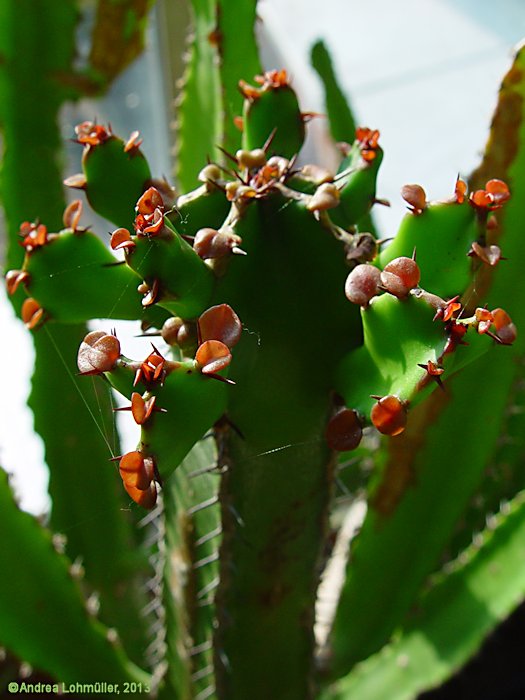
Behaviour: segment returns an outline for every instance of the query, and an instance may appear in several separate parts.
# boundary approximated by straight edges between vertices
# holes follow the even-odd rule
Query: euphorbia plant
[[[412,697],[462,664],[487,632],[523,596],[525,577],[520,571],[510,583],[503,580],[522,555],[516,544],[524,526],[521,495],[464,556],[424,586],[448,546],[454,554],[465,545],[454,531],[458,518],[474,519],[469,506],[489,458],[495,454],[503,413],[517,370],[504,356],[520,357],[521,307],[510,291],[518,280],[520,189],[523,185],[521,120],[513,127],[514,159],[500,161],[498,147],[508,96],[523,93],[521,79],[505,82],[484,165],[468,182],[458,177],[447,201],[431,203],[421,185],[406,185],[401,192],[409,209],[394,240],[387,246],[370,231],[369,212],[376,202],[376,177],[383,157],[379,130],[360,127],[340,144],[341,162],[337,172],[300,160],[307,120],[284,69],[260,70],[251,35],[255,4],[243,15],[246,64],[242,69],[231,59],[239,18],[224,4],[219,19],[194,3],[195,41],[182,104],[177,187],[152,175],[136,132],[123,140],[107,125],[83,121],[74,132],[82,151],[82,173],[65,178],[112,227],[109,247],[83,224],[81,199],[65,208],[63,227],[35,216],[16,222],[24,258],[6,274],[8,289],[20,306],[22,319],[37,339],[47,335],[81,382],[98,381],[96,392],[120,392],[139,432],[135,449],[110,455],[122,480],[89,453],[90,485],[106,494],[116,516],[97,544],[91,538],[84,589],[91,603],[84,607],[76,578],[67,578],[67,558],[84,557],[82,541],[67,542],[65,553],[52,552],[45,534],[5,496],[5,519],[19,548],[31,545],[35,553],[20,576],[38,575],[47,596],[5,582],[0,592],[59,628],[44,649],[41,629],[20,630],[11,606],[0,607],[7,624],[0,639],[15,654],[61,681],[95,680],[134,683],[134,690],[170,697],[268,698],[359,697]],[[368,512],[354,543],[327,642],[315,643],[314,626],[319,583],[345,512],[334,505],[334,489],[346,479],[355,489],[367,489]],[[147,344],[143,357],[128,359],[116,332],[82,328],[74,354],[56,345],[54,329],[102,318],[135,320]],[[446,665],[425,656],[426,642],[437,628],[439,644],[453,648]],[[115,553],[110,585],[104,587],[96,556],[107,547]],[[79,636],[91,661],[89,672],[62,644]],[[56,491],[50,525],[56,531],[67,509],[67,494]],[[468,605],[471,585],[481,603],[495,606],[491,619],[477,617]],[[438,627],[451,609],[463,617],[459,629]],[[497,566],[502,583],[496,591],[485,585]],[[56,612],[63,599],[72,613],[60,624]],[[487,492],[487,514],[497,507],[499,492]],[[490,404],[470,398],[477,391],[490,393]],[[154,528],[154,536],[143,538],[136,523]],[[100,600],[100,620],[93,620],[95,590]],[[148,547],[154,551],[153,570],[144,565]],[[373,460],[371,479],[358,465]],[[391,669],[397,647],[405,661]],[[207,126],[204,154],[197,138]],[[139,613],[145,607],[152,639]],[[82,486],[76,486],[72,498],[83,500]],[[6,565],[15,554],[8,549],[2,556]],[[133,540],[142,554],[130,556]]]

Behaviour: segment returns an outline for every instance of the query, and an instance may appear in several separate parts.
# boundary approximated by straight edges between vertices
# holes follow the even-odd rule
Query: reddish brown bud
[[[517,330],[515,325],[509,315],[501,308],[497,308],[492,311],[493,321],[497,332],[497,336],[503,344],[511,345],[516,340],[517,334]]]
[[[21,313],[22,319],[26,327],[30,330],[34,329],[42,320],[44,315],[44,311],[40,306],[36,300],[30,297],[25,300],[22,306]]]
[[[391,294],[399,298],[405,298],[412,289],[418,286],[420,279],[420,272],[419,267],[413,258],[403,257],[398,257],[386,265],[381,275],[381,285]]]
[[[410,210],[415,214],[420,214],[426,207],[426,194],[424,189],[419,184],[409,184],[402,187],[401,194],[403,198],[410,206]]]
[[[157,208],[163,209],[164,205],[162,196],[158,190],[154,187],[149,187],[137,201],[136,208],[137,212],[144,215],[150,215],[154,213]]]
[[[362,436],[362,424],[356,411],[352,409],[342,408],[329,420],[325,434],[326,440],[329,448],[338,451],[349,451],[357,448],[360,443]]]
[[[87,184],[87,180],[84,174],[81,173],[70,176],[63,181],[63,184],[68,187],[75,189],[80,189],[84,190]]]
[[[221,258],[231,254],[234,248],[236,248],[242,243],[242,239],[238,236],[232,233],[226,233],[218,231],[212,228],[207,227],[201,229],[196,233],[193,244],[194,251],[203,259],[212,259]]]
[[[227,304],[221,304],[212,307],[205,311],[199,318],[198,322],[200,333],[201,342],[212,340],[218,340],[225,344],[228,348],[232,348],[240,339],[242,331],[242,325],[240,319],[231,307]]]
[[[162,339],[170,346],[176,345],[181,346],[188,344],[191,340],[197,341],[196,333],[191,333],[188,325],[180,317],[171,317],[165,321],[161,330]],[[192,338],[189,336],[195,336]]]
[[[103,331],[92,331],[86,335],[80,346],[77,357],[77,365],[81,374],[96,374],[111,371],[121,354],[119,341],[114,335],[108,334]]]
[[[407,414],[405,404],[397,396],[389,395],[378,399],[371,411],[371,421],[378,431],[389,436],[394,436],[398,435],[404,431],[407,423]]]
[[[144,491],[149,488],[153,478],[153,465],[151,460],[144,459],[143,454],[139,451],[134,451],[126,454],[120,459],[119,466],[119,471],[124,484],[138,490]]]
[[[11,295],[15,293],[21,283],[28,282],[30,278],[30,274],[26,271],[20,270],[9,270],[6,275],[6,283],[8,294]]]
[[[381,280],[381,274],[378,268],[372,265],[366,264],[360,264],[353,269],[348,276],[345,283],[345,295],[351,302],[364,307],[368,306],[371,299],[378,294]]]
[[[122,249],[130,251],[137,245],[135,243],[132,239],[130,232],[125,228],[118,228],[112,233],[110,241],[110,245],[113,250],[120,250]]]
[[[223,343],[217,340],[208,340],[200,345],[195,356],[195,359],[203,374],[213,374],[225,368],[230,364],[232,357],[229,348]]]

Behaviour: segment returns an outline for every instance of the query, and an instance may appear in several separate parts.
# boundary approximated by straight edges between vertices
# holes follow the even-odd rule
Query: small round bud
[[[360,443],[362,436],[362,424],[356,411],[352,409],[342,408],[329,420],[325,434],[326,440],[329,448],[338,451],[349,451],[357,448]]]
[[[402,187],[401,194],[404,200],[408,203],[413,214],[420,214],[426,207],[426,194],[424,189],[419,184],[409,184]]]
[[[44,311],[35,299],[28,297],[23,303],[21,310],[21,314],[22,320],[27,328],[30,330],[34,329],[42,320],[44,315]]]
[[[196,233],[193,244],[193,248],[202,259],[210,259],[221,258],[231,254],[233,248],[237,247],[242,243],[242,239],[234,234],[221,232],[214,229],[206,227],[201,229]]]
[[[340,199],[339,191],[334,183],[326,182],[320,185],[319,185],[306,207],[310,211],[324,211],[338,206]]]
[[[381,275],[379,269],[372,265],[366,264],[359,264],[351,271],[346,280],[345,287],[345,292],[346,296],[351,302],[364,307],[368,306],[370,300],[378,294]]]
[[[256,149],[250,150],[241,149],[236,152],[236,158],[240,167],[250,169],[262,167],[266,162],[266,154],[264,150],[260,148]]]
[[[191,346],[195,346],[197,343],[197,336],[194,325],[183,321],[180,317],[172,317],[166,320],[161,330],[161,336],[166,343],[171,346],[177,346],[184,348]]]
[[[399,298],[405,298],[412,289],[418,286],[420,279],[420,270],[418,265],[412,258],[404,257],[399,257],[387,264],[381,274],[381,284],[387,292]]]
[[[389,395],[378,399],[371,411],[371,421],[378,431],[385,435],[394,436],[401,434],[405,429],[407,421],[407,416],[405,404],[395,395]]]

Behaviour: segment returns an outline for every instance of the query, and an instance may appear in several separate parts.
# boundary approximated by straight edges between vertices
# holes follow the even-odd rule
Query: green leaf
[[[182,96],[178,112],[178,146],[176,175],[181,191],[186,192],[195,187],[198,173],[208,159],[217,160],[218,156],[217,145],[221,143],[222,126],[222,107],[218,49],[216,41],[212,39],[217,28],[217,0],[192,0],[193,37],[189,62],[186,71]]]
[[[18,509],[9,488],[6,473],[0,473],[0,523],[2,531],[9,534],[4,540],[0,553],[0,566],[4,574],[0,579],[0,642],[33,666],[49,673],[62,682],[86,682],[105,681],[114,683],[132,681],[148,684],[149,677],[127,659],[118,642],[112,642],[108,630],[98,621],[89,617],[78,583],[72,576],[70,561],[55,551],[51,535],[40,527],[34,518]]]
[[[196,445],[164,488],[167,555],[165,572],[168,658],[170,659],[165,684],[160,697],[171,698],[174,688],[179,697],[188,697],[191,691],[195,696],[213,684],[213,653],[212,642],[215,613],[214,597],[218,576],[217,551],[221,541],[219,509],[217,494],[220,476],[209,471],[216,463],[217,456],[212,438],[206,438]],[[180,604],[183,599],[186,606]]]
[[[339,675],[348,671],[352,665],[380,648],[403,621],[426,577],[434,570],[495,451],[504,426],[504,414],[517,373],[515,360],[523,355],[525,339],[521,333],[512,347],[495,347],[446,383],[447,393],[436,392],[411,414],[406,432],[388,442],[378,458],[378,473],[369,498],[369,511],[354,547],[333,630],[334,674]],[[522,116],[522,105],[525,88],[523,77],[524,49],[517,54],[514,66],[503,82],[499,105],[494,124],[503,130],[494,133],[488,149],[499,148],[506,141],[505,170],[496,168],[493,174],[507,180],[513,195],[500,214],[501,245],[508,259],[500,263],[495,271],[483,269],[477,276],[475,287],[487,295],[489,309],[503,304],[519,328],[525,327],[525,302],[522,291],[521,255],[525,189],[525,133]],[[464,296],[470,301],[471,291]],[[474,304],[482,301],[475,297]]]
[[[325,93],[325,107],[328,115],[331,135],[335,142],[353,142],[356,130],[356,124],[352,110],[345,96],[338,83],[329,52],[324,42],[318,41],[311,48],[311,63],[322,81]]]
[[[387,697],[391,700],[413,700],[423,691],[440,684],[461,667],[479,648],[485,636],[521,602],[525,595],[525,570],[523,563],[525,552],[525,495],[522,491],[491,523],[491,527],[477,536],[476,541],[447,572],[440,576],[435,584],[420,601],[412,617],[396,638],[382,650],[361,663],[348,675],[322,694],[323,700],[375,700]]]
[[[239,79],[252,80],[254,76],[262,72],[254,33],[256,20],[256,0],[245,0],[241,2],[231,2],[227,0],[221,0],[217,3],[218,17],[218,33],[217,37],[220,59],[220,74],[223,104],[223,129],[222,144],[230,153],[234,153],[239,148],[241,140],[241,133],[234,123],[234,118],[241,115],[243,99],[238,87]]]
[[[35,415],[35,429],[44,439],[46,460],[50,468],[49,489],[52,501],[50,523],[53,530],[66,536],[66,551],[70,558],[82,560],[88,584],[100,597],[101,617],[106,623],[117,628],[130,655],[138,660],[145,645],[145,625],[137,609],[144,604],[144,594],[138,588],[142,576],[149,573],[145,552],[137,549],[138,537],[132,527],[132,519],[117,470],[108,460],[119,450],[111,408],[112,404],[107,387],[92,377],[77,377],[76,355],[85,331],[84,326],[56,326],[44,328],[35,334],[36,362],[29,404]]]

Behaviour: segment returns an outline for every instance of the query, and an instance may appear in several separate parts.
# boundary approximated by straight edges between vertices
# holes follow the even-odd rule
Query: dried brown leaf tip
[[[401,194],[402,196],[409,206],[409,209],[413,214],[417,215],[421,214],[426,208],[427,204],[425,191],[419,184],[408,184],[402,187]]]
[[[81,233],[86,231],[86,227],[80,227],[79,224],[82,213],[83,205],[81,200],[74,200],[65,208],[63,216],[63,221],[65,228],[77,233]]]
[[[216,373],[226,368],[230,363],[232,358],[230,350],[227,345],[218,340],[206,340],[198,348],[195,357],[196,364],[203,374],[217,377]]]
[[[35,328],[42,322],[45,313],[44,310],[35,299],[29,297],[24,302],[22,306],[21,313],[22,320],[28,330],[32,330]]]
[[[407,421],[407,416],[406,403],[402,401],[395,395],[388,395],[383,397],[373,396],[378,402],[372,407],[371,414],[371,421],[378,431],[385,435],[394,436],[401,434],[405,429]]]
[[[150,396],[146,395],[146,399],[137,392],[133,392],[131,398],[131,404],[127,407],[122,407],[114,409],[116,411],[131,411],[134,421],[139,425],[144,424],[150,417],[154,411],[166,413],[166,409],[160,408],[155,405],[156,401],[156,396]]]
[[[444,368],[438,364],[430,360],[425,364],[418,364],[418,366],[425,370],[426,374],[422,382],[423,385],[427,385],[428,381],[432,380],[436,382],[440,388],[444,390],[444,387],[440,376],[444,373]]]
[[[37,222],[23,222],[20,227],[19,234],[22,239],[20,243],[25,249],[27,253],[30,253],[34,250],[47,244],[49,240],[49,235],[46,226]]]
[[[363,432],[361,419],[355,410],[343,407],[329,420],[325,433],[325,437],[329,448],[338,451],[347,451],[356,449],[361,441]]]
[[[485,264],[491,266],[496,266],[502,258],[500,246],[494,245],[481,246],[477,241],[474,241],[471,246],[471,250],[466,254],[471,257],[476,257]]]
[[[30,278],[29,272],[22,270],[9,270],[6,275],[6,285],[8,294],[11,295],[15,293],[21,283],[28,282]]]
[[[318,186],[311,198],[306,207],[308,210],[313,212],[324,211],[338,206],[340,199],[339,191],[336,185],[330,182],[325,182]]]
[[[89,121],[84,121],[75,127],[76,141],[81,144],[91,146],[95,146],[100,144],[109,139],[112,134],[110,129]]]
[[[127,153],[133,153],[138,150],[143,141],[140,137],[140,132],[135,129],[130,135],[124,146],[124,151]]]
[[[118,228],[112,233],[110,241],[110,245],[113,250],[124,250],[130,252],[136,247],[135,243],[132,239],[130,232],[124,228]]]
[[[92,331],[86,335],[80,346],[77,357],[77,364],[80,374],[85,375],[93,375],[111,371],[121,354],[120,344],[115,335],[107,333],[103,331]]]
[[[161,232],[164,225],[164,203],[161,193],[154,187],[149,187],[139,199],[136,206],[136,210],[137,214],[134,223],[135,232],[140,236],[147,236],[151,237],[157,235]]]
[[[157,499],[157,489],[154,480],[155,467],[152,459],[143,455],[141,451],[134,451],[121,456],[119,464],[119,472],[128,495],[139,505],[147,509],[153,508]]]
[[[379,147],[378,143],[380,135],[379,131],[364,127],[359,127],[356,131],[356,139],[359,143],[361,151],[361,156],[365,161],[370,163],[376,158]]]

